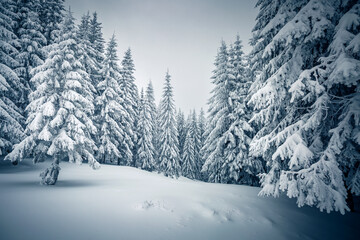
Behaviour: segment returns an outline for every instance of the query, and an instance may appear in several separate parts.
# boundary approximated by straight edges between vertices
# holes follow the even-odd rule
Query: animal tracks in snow
[[[208,206],[202,203],[200,203],[195,205],[194,209],[196,214],[197,214],[201,216],[206,219],[211,219],[216,220],[220,222],[230,222],[234,221],[235,218],[243,214],[237,209],[233,208],[221,208],[210,206]]]
[[[252,222],[256,222],[256,220],[252,218],[237,208],[233,208],[229,206],[209,204],[201,202],[197,202],[187,206],[181,212],[177,213],[178,217],[177,225],[185,227],[190,220],[194,218],[202,219],[204,221],[215,221],[219,223],[233,222],[242,221]],[[175,213],[175,211],[171,204],[166,201],[162,200],[146,200],[133,205],[133,208],[138,211],[153,211],[160,210],[171,214]]]
[[[134,207],[135,210],[145,211],[146,210],[156,209],[168,212],[173,212],[173,210],[165,201],[161,200],[146,200],[141,203],[136,204]]]

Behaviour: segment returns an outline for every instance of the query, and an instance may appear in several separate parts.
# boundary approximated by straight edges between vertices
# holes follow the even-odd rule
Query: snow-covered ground
[[[29,161],[13,167],[8,162],[0,164],[0,239],[120,239],[124,240],[137,239],[227,239],[360,239],[360,213],[348,213],[344,215],[337,213],[322,213],[316,208],[298,208],[293,200],[282,197],[278,199],[258,197],[259,188],[235,185],[210,184],[182,178],[177,180],[129,167],[103,165],[100,170],[94,171],[86,165],[79,166],[63,162],[57,186],[39,186],[39,172],[50,164],[48,163],[34,165]]]

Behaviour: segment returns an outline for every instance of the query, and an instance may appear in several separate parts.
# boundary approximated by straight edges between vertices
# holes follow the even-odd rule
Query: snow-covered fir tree
[[[200,157],[199,164],[200,176],[200,180],[207,181],[208,177],[206,173],[201,171],[203,164],[204,166],[205,161],[204,154],[203,155],[204,148],[203,148],[205,141],[207,137],[205,133],[207,128],[207,120],[205,115],[205,111],[201,107],[200,112],[198,118],[198,123],[197,123],[199,131],[199,139]]]
[[[246,100],[249,89],[249,82],[247,69],[243,51],[242,50],[242,44],[239,35],[236,35],[236,40],[229,52],[229,61],[232,67],[232,73],[235,78],[235,84],[234,89],[230,92],[229,97],[231,99],[232,111],[229,116],[231,123],[228,132],[229,132],[233,143],[228,145],[226,152],[224,152],[226,158],[229,162],[230,166],[229,175],[238,183],[249,185],[258,185],[258,181],[257,174],[263,171],[262,162],[257,158],[249,156],[248,151],[252,136],[253,130],[250,124],[248,123],[250,112],[246,104]]]
[[[160,103],[159,103],[156,109],[155,121],[154,128],[153,143],[155,151],[155,167],[158,172],[160,172],[160,161],[159,157],[160,153],[160,144],[161,146],[160,137],[160,130],[161,132],[160,125]]]
[[[102,31],[102,24],[98,21],[97,14],[95,11],[89,23],[90,32],[89,35],[89,40],[92,46],[96,53],[96,56],[97,62],[101,63],[104,59],[104,53],[105,45],[104,47],[105,42]]]
[[[90,166],[95,169],[99,167],[99,163],[95,159],[93,155],[93,151],[96,147],[94,142],[90,136],[96,129],[90,118],[94,111],[93,98],[94,87],[92,86],[88,75],[78,60],[79,49],[76,39],[76,29],[73,17],[69,9],[60,28],[59,38],[51,46],[51,51],[43,64],[33,69],[33,76],[31,81],[35,83],[36,90],[30,94],[30,103],[26,109],[28,113],[26,132],[27,136],[23,141],[16,145],[13,151],[6,156],[5,160],[9,160],[14,163],[22,160],[28,156],[34,157],[34,163],[50,158],[54,159],[52,165],[41,174],[42,179],[41,183],[51,185],[56,183],[60,169],[59,164],[61,160],[67,159],[71,162],[81,163],[84,159],[87,160]]]
[[[287,1],[282,3],[276,2],[266,3],[259,0],[260,9],[277,9],[263,25],[255,31],[254,59],[259,61],[256,68],[260,71],[252,87],[253,94],[249,102],[256,111],[251,120],[258,130],[251,144],[250,151],[256,157],[261,157],[267,161],[267,173],[261,176],[262,189],[259,195],[268,195],[279,196],[279,190],[286,191],[288,196],[297,198],[298,206],[308,205],[317,207],[328,212],[335,210],[343,213],[348,208],[345,201],[346,192],[335,154],[328,153],[336,151],[328,138],[331,117],[327,120],[332,110],[330,106],[324,79],[318,78],[325,68],[318,66],[320,59],[328,54],[328,47],[335,29],[334,23],[342,8],[340,1]],[[318,69],[311,73],[314,68]]]
[[[138,110],[138,105],[139,99],[137,86],[135,84],[135,80],[134,73],[135,69],[130,48],[125,52],[123,59],[121,63],[121,74],[122,76],[120,84],[121,90],[122,88],[123,107],[126,111],[129,117],[126,121],[128,121],[128,127],[124,128],[123,131],[127,132],[128,135],[132,137],[131,141],[122,143],[122,148],[128,148],[132,150],[135,155],[136,153],[135,144],[137,141],[138,136],[137,129],[137,122],[139,113]],[[130,158],[123,159],[125,164],[129,166],[134,166],[134,159]]]
[[[17,101],[22,95],[21,82],[14,70],[19,64],[14,57],[18,54],[17,47],[18,40],[14,32],[14,28],[17,20],[16,7],[14,1],[8,0],[6,1],[2,1],[0,5],[0,155],[5,155],[12,150],[13,145],[20,142],[24,136],[23,132],[24,132],[22,125],[24,120],[21,109],[16,105]]]
[[[302,114],[300,118],[289,126],[288,129],[294,129],[290,132],[285,130],[281,133],[286,135],[287,139],[278,149],[276,153],[281,154],[284,158],[288,155],[284,151],[285,147],[292,156],[289,163],[289,169],[283,171],[280,177],[280,189],[287,191],[288,196],[294,196],[298,198],[298,204],[301,206],[315,200],[320,209],[329,211],[333,209],[343,211],[346,194],[342,185],[341,175],[344,174],[345,184],[349,191],[348,198],[349,207],[353,207],[351,202],[352,194],[359,195],[360,178],[359,165],[359,141],[357,135],[359,127],[360,100],[358,87],[360,79],[359,42],[356,38],[360,29],[360,5],[353,2],[333,3],[327,10],[333,15],[331,22],[338,25],[329,24],[322,31],[334,32],[333,36],[326,41],[330,42],[326,55],[320,58],[320,64],[310,69],[303,71],[289,90],[292,94],[291,102],[296,103],[302,107]],[[335,188],[335,194],[319,194],[317,188],[313,189],[312,185],[318,186],[322,191]]]
[[[21,0],[17,2],[18,8],[18,17],[19,15],[17,30],[17,35],[19,39],[19,52],[16,57],[18,62],[19,62],[19,66],[16,71],[24,87],[23,91],[23,95],[21,99],[21,108],[24,109],[28,104],[28,95],[30,91],[36,88],[30,84],[31,75],[30,73],[33,68],[38,66],[42,64],[45,57],[45,53],[43,47],[47,44],[46,39],[41,32],[41,28],[39,16],[37,11],[40,9],[40,1],[36,0],[31,1],[25,0]]]
[[[40,0],[40,4],[39,15],[43,35],[46,39],[46,41],[48,45],[54,42],[57,37],[59,37],[55,35],[59,33],[60,25],[63,19],[64,15],[64,9],[65,11],[64,4],[65,0]]]
[[[78,38],[79,46],[82,52],[81,57],[79,60],[82,64],[89,75],[92,82],[93,86],[97,86],[100,80],[100,73],[99,73],[101,66],[101,62],[99,62],[97,56],[99,53],[94,49],[94,45],[90,41],[91,26],[90,25],[90,16],[88,12],[81,17],[81,21],[78,28]]]
[[[156,169],[158,165],[157,162],[158,151],[157,150],[158,134],[157,136],[159,125],[158,127],[157,120],[157,109],[155,101],[154,92],[153,86],[151,81],[150,80],[146,89],[145,98],[150,107],[150,116],[152,124],[151,135],[152,133],[152,143],[154,151],[153,153],[154,161],[154,169]]]
[[[153,139],[153,135],[154,123],[152,117],[152,107],[147,96],[144,96],[142,89],[141,93],[139,113],[138,129],[137,131],[139,134],[138,145],[137,150],[136,167],[146,170],[150,171],[154,170],[155,165],[154,152]]]
[[[205,113],[202,107],[200,110],[200,112],[198,118],[198,123],[199,133],[201,145],[203,145],[205,141],[206,136],[205,135],[206,125],[207,119],[206,121]]]
[[[185,141],[184,143],[184,147],[182,159],[182,175],[189,178],[194,179],[200,179],[201,175],[200,174],[201,166],[202,168],[200,153],[200,135],[197,120],[196,114],[195,110],[189,114],[189,118],[190,118],[188,123]]]
[[[233,119],[231,115],[233,111],[233,96],[232,91],[236,90],[237,85],[235,77],[233,74],[233,67],[229,59],[229,55],[226,44],[222,41],[221,46],[218,52],[215,62],[215,68],[212,82],[215,86],[212,91],[212,95],[209,101],[209,125],[206,133],[207,137],[204,145],[202,151],[206,160],[202,168],[202,171],[208,173],[208,182],[229,183],[235,181],[234,177],[231,173],[235,163],[235,156],[231,155],[231,151],[236,149],[240,146],[237,146],[236,137],[230,126],[232,126]]]
[[[175,106],[173,96],[173,90],[170,82],[171,78],[168,72],[166,74],[162,98],[159,107],[159,114],[158,118],[159,130],[159,162],[158,171],[164,173],[165,176],[178,177],[181,175],[181,168],[179,163],[180,159],[178,147],[178,134],[176,126],[175,113]]]
[[[130,117],[124,108],[122,103],[123,103],[122,91],[120,85],[121,77],[117,54],[117,45],[115,35],[113,35],[108,44],[105,55],[105,59],[103,63],[103,68],[101,73],[103,80],[98,84],[97,88],[100,95],[96,99],[96,108],[99,113],[97,120],[99,132],[99,141],[98,145],[99,151],[98,158],[101,163],[115,163],[119,165],[122,159],[132,158],[131,148],[122,148],[123,142],[131,142],[131,137],[124,129],[129,128],[128,124]]]
[[[336,158],[344,175],[345,182],[345,186],[348,190],[348,203],[351,210],[354,210],[351,200],[352,196],[360,196],[360,102],[360,4],[355,1],[344,2],[342,4],[341,16],[335,29],[335,34],[329,49],[329,56],[323,60],[325,64],[327,59],[329,64],[325,76],[327,77],[324,84],[330,93],[331,105],[337,115],[336,123],[330,131],[331,137],[323,155],[329,158]]]
[[[180,165],[182,165],[183,154],[185,141],[187,132],[187,125],[185,120],[185,116],[183,112],[179,109],[176,115],[176,122],[178,133],[178,144],[180,160]]]

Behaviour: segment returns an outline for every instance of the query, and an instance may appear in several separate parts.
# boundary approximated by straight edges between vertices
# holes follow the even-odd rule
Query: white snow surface
[[[62,169],[57,184],[53,186],[43,186],[39,184],[39,172],[48,166],[50,162],[33,165],[30,160],[26,160],[15,166],[1,160],[0,167],[0,239],[125,239],[162,239],[166,240],[177,239],[237,239],[356,239],[360,234],[360,213],[347,213],[343,216],[339,213],[321,213],[318,209],[308,207],[298,208],[294,200],[282,196],[276,199],[269,197],[257,197],[260,188],[237,185],[229,185],[199,182],[182,177],[175,179],[129,167],[102,165],[100,170],[94,171],[85,164],[80,166],[64,162],[60,164]]]

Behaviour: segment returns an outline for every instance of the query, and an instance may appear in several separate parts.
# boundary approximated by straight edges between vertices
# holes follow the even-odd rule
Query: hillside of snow
[[[182,177],[177,180],[129,167],[102,165],[100,170],[94,171],[85,164],[80,166],[62,162],[58,183],[54,186],[43,186],[39,184],[39,173],[50,163],[33,164],[28,160],[14,167],[8,162],[1,161],[0,170],[0,239],[124,239],[128,240],[133,239],[227,239],[344,239],[357,239],[360,235],[360,213],[347,213],[343,215],[336,213],[321,213],[318,209],[308,207],[298,208],[294,200],[282,196],[278,199],[258,197],[259,188],[245,186],[216,184],[193,181]]]

